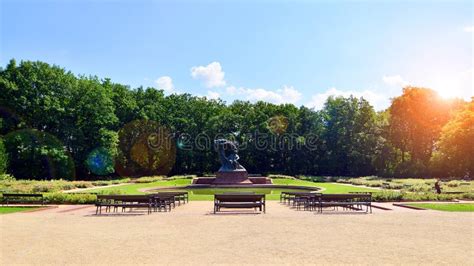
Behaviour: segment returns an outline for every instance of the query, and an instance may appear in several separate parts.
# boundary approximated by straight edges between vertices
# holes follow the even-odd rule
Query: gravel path
[[[174,209],[171,213],[154,213],[150,215],[134,212],[126,215],[94,216],[95,207],[66,206],[29,213],[17,213],[0,216],[0,265],[25,264],[181,264],[334,264],[431,264],[474,265],[474,215],[470,213],[459,213],[409,210],[385,204],[393,211],[374,210],[374,214],[334,213],[319,214],[293,210],[277,202],[268,202],[267,214],[255,214],[248,211],[211,215],[212,202],[192,202]]]

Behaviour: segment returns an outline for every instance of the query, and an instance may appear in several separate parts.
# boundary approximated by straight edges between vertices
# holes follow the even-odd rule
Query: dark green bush
[[[90,188],[96,186],[99,184],[108,185],[121,183],[125,183],[129,181],[129,179],[123,179],[103,181],[77,181],[55,180],[47,181],[25,180],[21,180],[10,179],[6,180],[0,180],[0,191],[15,193],[38,193],[57,192],[79,188]]]
[[[8,164],[8,157],[4,144],[3,137],[0,136],[0,175],[4,175],[6,172]]]
[[[326,182],[326,178],[322,176],[307,176],[301,175],[303,176],[297,176],[296,178],[300,179],[301,180],[316,182]]]
[[[402,184],[390,182],[385,186],[384,187],[384,188],[389,189],[400,189],[404,188],[404,185]]]
[[[141,177],[133,180],[133,183],[150,183],[158,181],[163,180],[164,177],[162,176],[147,176],[145,177]]]
[[[385,190],[385,191],[373,193],[372,195],[374,201],[382,202],[391,201],[401,201],[403,198],[403,194],[399,192],[395,191],[389,191]]]
[[[456,187],[460,186],[462,182],[457,180],[454,180],[450,181],[444,184],[447,186],[450,187]]]
[[[93,184],[91,182],[81,181],[76,181],[71,184],[75,187],[73,188],[88,188],[93,187]],[[73,189],[72,187],[71,189]]]
[[[51,204],[94,204],[97,198],[96,195],[92,194],[66,193],[45,193],[44,196],[47,202]]]
[[[92,185],[95,186],[104,186],[118,184],[124,183],[128,183],[132,180],[129,178],[122,178],[122,179],[104,180],[91,181]]]
[[[63,144],[54,136],[45,132],[32,129],[24,129],[8,133],[4,138],[5,147],[8,154],[8,172],[18,179],[59,179],[63,178],[69,180],[74,179],[75,174],[74,163],[68,152],[65,149]]]
[[[107,195],[119,195],[124,194],[126,193],[122,190],[118,189],[111,189],[109,190],[110,189],[102,191],[101,191],[96,194]]]
[[[195,175],[175,175],[169,178],[165,178],[169,180],[182,179],[192,179],[198,177]]]
[[[0,174],[0,182],[5,181],[14,181],[15,179],[14,177],[8,174]]]
[[[266,177],[273,179],[295,179],[295,177],[293,176],[286,175],[274,174],[270,174]]]
[[[470,200],[474,199],[474,193],[452,194],[439,194],[431,192],[420,192],[422,193],[414,192],[402,192],[383,190],[385,191],[373,193],[373,200],[378,202],[395,201],[448,201],[458,199]]]

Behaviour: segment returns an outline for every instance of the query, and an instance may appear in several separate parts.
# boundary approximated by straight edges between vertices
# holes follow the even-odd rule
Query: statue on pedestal
[[[216,139],[215,142],[216,147],[221,164],[221,166],[216,174],[216,178],[213,184],[252,184],[248,178],[248,174],[246,170],[238,161],[239,160],[237,144],[234,142],[224,139]]]
[[[238,149],[236,143],[225,139],[219,139],[214,141],[217,149],[220,161],[222,166],[220,167],[219,172],[223,171],[246,170],[243,166],[239,164],[238,159],[240,158],[237,153]]]

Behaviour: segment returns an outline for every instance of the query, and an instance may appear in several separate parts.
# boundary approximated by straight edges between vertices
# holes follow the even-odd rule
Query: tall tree
[[[474,98],[472,98],[470,103],[467,103],[464,108],[455,114],[454,118],[449,121],[442,129],[440,138],[437,144],[438,149],[433,155],[432,160],[437,174],[444,176],[454,176],[470,178],[474,177]]]
[[[443,99],[434,91],[430,89],[413,87],[405,87],[402,95],[393,99],[389,109],[390,115],[390,140],[397,148],[401,150],[401,168],[406,169],[413,167],[412,174],[425,175],[429,173],[427,167],[433,151],[435,142],[439,137],[442,128],[450,118],[452,111],[460,106],[460,100],[447,101]],[[409,161],[409,167],[404,162]]]
[[[4,144],[3,136],[2,138],[0,135],[0,175],[3,174],[5,174],[7,169],[8,163],[8,158]]]
[[[325,162],[323,170],[324,174],[341,175],[351,175],[368,174],[373,173],[372,160],[377,139],[376,132],[376,115],[374,110],[366,100],[356,98],[352,96],[348,98],[338,97],[329,97],[322,112],[325,129],[323,135],[326,150],[323,161]]]
[[[0,69],[0,134],[4,136],[5,146],[9,159],[9,171],[22,178],[49,178],[66,177],[69,168],[74,165],[77,178],[93,178],[97,175],[114,175],[114,158],[134,159],[134,175],[170,172],[170,174],[193,173],[201,174],[214,172],[219,165],[213,149],[213,139],[222,137],[234,139],[240,144],[241,163],[252,173],[269,173],[347,175],[421,176],[428,173],[430,158],[435,166],[443,165],[441,175],[460,175],[471,174],[468,157],[470,144],[469,112],[465,110],[445,126],[451,115],[464,103],[459,100],[445,101],[430,89],[409,87],[404,89],[403,95],[394,98],[388,111],[376,113],[366,100],[353,97],[330,97],[322,111],[286,104],[277,105],[265,102],[236,101],[231,104],[216,100],[184,94],[165,95],[162,90],[140,87],[136,89],[95,77],[76,76],[60,67],[40,62],[23,61],[18,64],[12,59],[4,69]],[[169,132],[170,139],[165,139],[166,143],[175,143],[176,147],[158,152],[155,146],[162,143],[156,132]],[[134,130],[125,135],[123,130],[132,125]],[[145,146],[151,149],[143,153]],[[99,166],[98,161],[108,163]],[[138,137],[136,142],[127,142]],[[3,161],[0,154],[0,169]]]

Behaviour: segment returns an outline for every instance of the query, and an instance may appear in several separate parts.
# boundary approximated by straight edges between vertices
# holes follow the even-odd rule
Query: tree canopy
[[[134,176],[160,174],[211,174],[219,168],[212,140],[223,137],[239,142],[241,162],[251,174],[277,173],[317,175],[377,175],[401,177],[440,176],[473,176],[472,161],[473,104],[458,100],[443,100],[431,89],[406,87],[402,95],[393,99],[392,104],[387,110],[378,113],[364,98],[348,97],[329,97],[321,111],[287,104],[277,105],[265,102],[235,101],[231,103],[183,94],[165,95],[163,91],[153,88],[134,88],[93,76],[74,75],[60,67],[41,62],[11,60],[5,68],[0,70],[0,136],[0,174],[3,168],[17,178],[51,179],[55,178],[84,179],[117,175]]]

